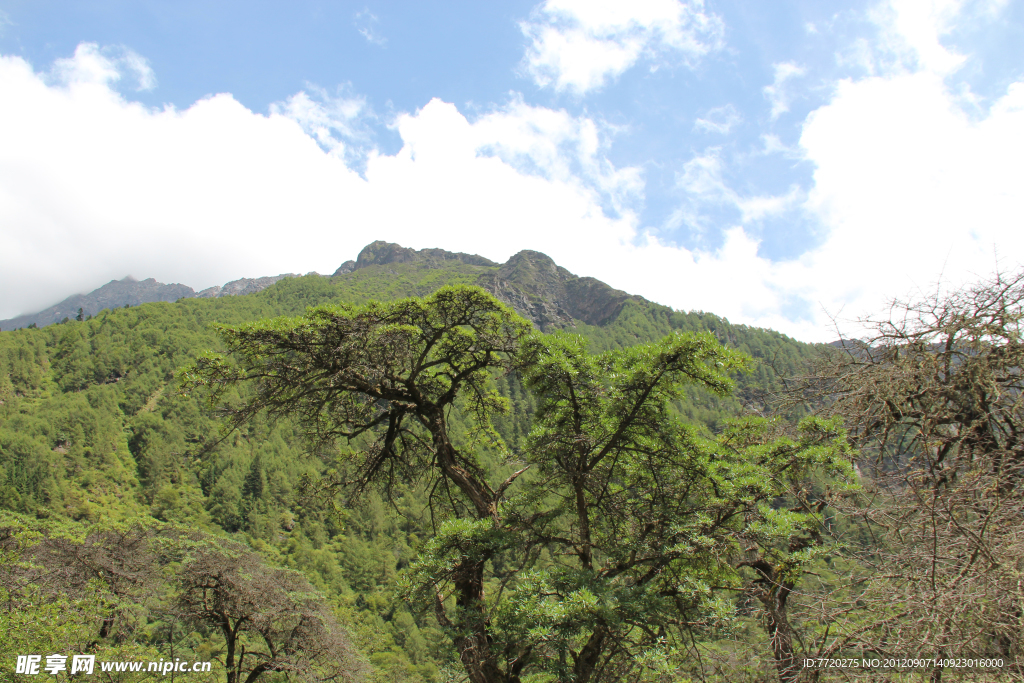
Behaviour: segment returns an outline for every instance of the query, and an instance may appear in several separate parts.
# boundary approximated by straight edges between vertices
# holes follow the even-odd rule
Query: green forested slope
[[[230,435],[200,400],[179,395],[174,372],[205,351],[222,351],[216,324],[233,325],[265,317],[302,314],[307,307],[330,302],[361,302],[425,295],[447,284],[474,284],[497,272],[497,267],[448,262],[372,264],[333,278],[314,276],[283,280],[255,295],[213,299],[191,299],[102,312],[88,320],[0,334],[0,508],[40,519],[67,519],[87,523],[150,517],[220,534],[234,534],[276,562],[300,570],[349,617],[355,643],[375,667],[378,680],[403,681],[438,680],[446,666],[458,665],[431,615],[413,615],[390,594],[396,573],[412,560],[426,535],[425,493],[411,489],[401,491],[397,511],[372,494],[355,508],[333,510],[317,492],[329,463],[308,454],[302,433],[290,421],[258,422]],[[632,298],[600,326],[572,319],[563,325],[587,337],[594,352],[656,340],[673,330],[705,330],[756,359],[752,372],[738,378],[737,391],[729,398],[697,393],[676,406],[686,418],[715,431],[722,419],[762,405],[763,394],[776,388],[776,372],[792,374],[813,349],[773,332],[733,325],[711,314],[679,312]],[[511,399],[512,413],[497,420],[497,429],[514,450],[528,434],[534,403],[518,376],[497,378],[500,391]]]

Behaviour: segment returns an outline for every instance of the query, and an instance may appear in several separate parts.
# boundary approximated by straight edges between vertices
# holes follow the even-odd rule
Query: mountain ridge
[[[81,308],[82,316],[94,316],[102,310],[158,302],[173,302],[185,298],[211,298],[255,293],[286,277],[298,277],[294,272],[280,275],[255,278],[243,278],[196,292],[192,287],[179,283],[164,284],[151,277],[140,281],[129,275],[120,280],[113,280],[88,293],[72,295],[52,306],[35,313],[31,313],[0,321],[0,331],[9,331],[34,325],[40,327],[61,322],[65,318],[73,320]]]
[[[595,278],[578,276],[558,265],[548,255],[532,250],[519,251],[503,265],[478,255],[433,248],[417,250],[378,239],[365,246],[354,260],[345,261],[330,277],[342,277],[371,267],[404,264],[430,269],[444,269],[455,263],[460,263],[479,271],[476,283],[535,324],[542,331],[571,326],[576,319],[592,325],[600,325],[615,317],[627,302],[649,303],[646,299],[614,288]],[[152,278],[139,281],[129,276],[121,280],[114,280],[86,294],[75,294],[42,311],[0,321],[0,330],[7,331],[32,325],[44,326],[75,318],[81,308],[83,317],[95,315],[102,310],[162,301],[171,302],[189,298],[215,298],[256,293],[285,278],[298,276],[292,272],[275,276],[240,279],[198,291],[181,283],[163,284]]]
[[[73,319],[81,309],[83,316],[94,315],[101,310],[161,301],[175,301],[181,298],[194,295],[194,289],[180,283],[164,284],[150,278],[139,281],[129,275],[121,280],[113,280],[86,294],[75,294],[39,312],[22,315],[8,320],[0,320],[0,330],[6,331],[34,325],[40,327],[59,322],[65,318]]]
[[[574,318],[592,325],[600,325],[615,317],[627,302],[650,303],[642,297],[618,290],[595,278],[578,276],[558,265],[546,254],[532,250],[521,250],[502,265],[481,256],[438,249],[415,250],[384,241],[375,241],[363,248],[355,261],[346,261],[335,271],[334,276],[343,276],[370,267],[400,263],[417,265],[428,268],[443,268],[453,261],[482,268],[477,284],[530,320],[543,331],[571,325]]]

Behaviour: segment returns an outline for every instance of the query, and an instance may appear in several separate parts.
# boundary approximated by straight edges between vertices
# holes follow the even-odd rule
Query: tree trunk
[[[776,594],[773,601],[777,604],[768,607],[768,615],[767,624],[780,681],[784,683],[793,683],[799,676],[792,644],[792,631],[786,614],[785,599],[779,599]],[[780,591],[784,589],[787,595],[789,591],[780,586]],[[776,591],[769,591],[769,597]]]
[[[220,625],[225,638],[226,651],[225,658],[225,664],[227,683],[237,683],[238,675],[235,660],[236,630],[231,627],[229,618],[225,615],[221,613]]]
[[[769,635],[776,666],[781,683],[793,683],[797,680],[799,672],[793,648],[792,629],[788,621],[786,604],[794,584],[778,581],[779,573],[773,565],[764,559],[743,562],[738,566],[748,566],[754,569],[761,577],[758,582],[763,585],[758,592],[758,598],[764,606],[766,615],[766,630]]]
[[[461,566],[457,568],[454,582],[457,614],[454,622],[448,617],[439,595],[435,601],[435,612],[439,622],[451,633],[454,645],[471,683],[520,683],[518,672],[506,674],[502,669],[495,654],[491,648],[491,638],[488,634],[488,624],[483,587],[483,564],[475,563]]]
[[[589,683],[598,663],[603,648],[606,632],[603,628],[597,628],[592,634],[576,658],[573,669],[574,676],[573,683]]]
[[[453,641],[471,683],[519,683],[519,674],[504,672],[492,647],[484,595],[483,576],[485,561],[462,564],[456,568],[454,579],[454,593],[456,597],[457,613],[454,623],[448,618],[439,599],[434,605],[439,619],[452,633]],[[442,411],[438,409],[430,422],[438,465],[444,475],[457,486],[473,505],[478,519],[493,519],[497,524],[497,514],[494,491],[458,464],[457,452],[448,439],[447,428]]]

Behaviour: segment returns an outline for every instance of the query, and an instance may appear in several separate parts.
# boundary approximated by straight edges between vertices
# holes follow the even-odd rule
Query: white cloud
[[[738,227],[728,234],[727,247],[715,254],[693,256],[713,271],[720,265],[751,286],[743,300],[757,302],[758,312],[745,311],[739,320],[753,320],[810,339],[829,339],[824,312],[840,316],[848,331],[859,331],[853,319],[883,310],[888,299],[920,294],[942,278],[956,287],[999,268],[1012,269],[1024,266],[1024,165],[1024,80],[1011,84],[987,111],[966,113],[963,86],[950,78],[963,59],[940,40],[958,20],[965,3],[918,3],[913,8],[898,0],[878,10],[876,16],[900,17],[869,51],[876,56],[900,48],[899,63],[876,61],[872,77],[839,81],[829,102],[805,119],[799,147],[802,159],[815,165],[813,181],[807,193],[795,187],[781,197],[744,197],[729,185],[721,153],[712,147],[692,159],[680,173],[679,184],[691,197],[681,210],[689,220],[700,222],[699,202],[733,205],[740,210],[744,226],[766,212],[803,211],[825,236],[824,243],[792,261],[776,263],[750,256],[751,238]],[[773,322],[793,300],[803,300],[817,310],[816,320]],[[765,137],[765,150],[792,154],[777,138]],[[738,305],[724,300],[717,310],[733,317]]]
[[[947,44],[952,33],[971,25],[981,27],[998,18],[998,14],[1008,5],[1008,0],[887,0],[876,4],[869,12],[869,19],[876,25],[879,36],[874,42],[861,38],[839,55],[841,64],[855,64],[871,75],[882,75],[925,71],[947,77],[957,72],[970,58]]]
[[[933,0],[925,2],[918,0],[895,0],[890,3],[880,5],[876,11],[876,22],[883,29],[884,47],[901,57],[915,59],[919,69],[941,74],[948,74],[958,69],[967,58],[942,45],[941,38],[950,31],[965,5],[965,0]]]
[[[813,272],[828,272],[847,287],[831,287],[831,306],[851,305],[856,308],[933,283],[942,269],[953,280],[991,271],[996,265],[995,252],[1011,259],[1004,267],[1018,266],[1024,249],[1024,166],[1024,83],[1014,83],[983,120],[971,121],[958,106],[956,97],[935,74],[925,71],[886,78],[879,77],[841,83],[832,102],[810,115],[800,142],[817,168],[808,206],[832,233],[822,248],[808,255],[807,265]]]
[[[69,87],[86,85],[111,86],[126,77],[135,81],[135,91],[153,90],[157,85],[154,72],[145,58],[124,46],[107,46],[101,49],[96,43],[80,43],[77,48],[73,57],[56,60],[51,73],[51,80]]]
[[[185,110],[152,110],[128,101],[110,87],[113,75],[97,69],[93,51],[82,50],[61,68],[78,76],[53,86],[19,57],[0,57],[0,247],[0,318],[42,308],[75,291],[86,291],[126,273],[203,287],[239,277],[315,270],[329,273],[373,239],[385,239],[416,247],[442,246],[504,259],[522,248],[544,248],[561,255],[582,254],[565,260],[586,271],[587,240],[604,248],[633,239],[635,219],[627,207],[638,185],[636,170],[614,168],[603,158],[602,127],[587,119],[525,105],[518,100],[471,123],[452,105],[434,99],[418,112],[399,116],[395,124],[404,146],[395,156],[369,152],[362,178],[327,143],[327,152],[316,142],[357,128],[362,106],[358,98],[336,103],[334,114],[301,93],[276,107],[269,117],[253,113],[225,93],[201,100]],[[620,203],[623,217],[609,218],[600,206],[609,201]]]
[[[782,142],[781,138],[774,134],[762,134],[761,139],[764,146],[761,152],[765,155],[780,153],[786,155],[793,155],[793,150]]]
[[[378,32],[379,18],[371,12],[365,7],[362,11],[358,12],[354,15],[354,24],[358,31],[369,43],[384,47],[387,43],[387,39]]]
[[[328,273],[373,239],[478,253],[500,262],[520,249],[542,250],[568,269],[677,308],[709,310],[740,323],[773,327],[803,339],[828,340],[832,335],[822,309],[847,317],[878,309],[888,297],[930,285],[942,271],[954,281],[992,270],[997,250],[1005,267],[1017,266],[1024,251],[1024,82],[1014,83],[982,117],[965,115],[945,75],[918,65],[837,84],[832,99],[806,119],[798,148],[815,169],[812,186],[775,196],[749,196],[731,186],[721,152],[710,146],[679,170],[679,183],[698,215],[701,203],[736,207],[740,218],[717,251],[683,250],[643,233],[635,209],[644,201],[641,169],[615,167],[605,155],[615,130],[593,118],[529,105],[518,97],[470,122],[455,106],[434,99],[417,112],[402,114],[393,122],[403,146],[394,156],[369,148],[361,176],[333,146],[365,144],[363,118],[373,115],[358,96],[345,92],[333,98],[309,88],[264,115],[252,113],[228,95],[209,97],[184,110],[151,110],[129,101],[112,88],[119,81],[87,45],[54,74],[37,74],[19,57],[0,57],[0,319],[39,308],[127,273],[202,287],[241,277],[314,270]],[[788,211],[801,211],[822,226],[825,242],[792,261],[774,263],[758,255],[759,244],[743,226]],[[766,135],[765,151],[782,151],[781,142]],[[807,302],[809,315],[794,314],[794,303]]]
[[[740,198],[737,204],[741,214],[741,222],[746,225],[770,217],[782,215],[798,207],[806,198],[806,194],[799,186],[793,185],[784,195],[757,195]]]
[[[545,0],[520,27],[530,42],[524,61],[524,69],[541,87],[552,86],[557,91],[569,91],[580,94],[603,87],[609,80],[613,80],[644,58],[651,60],[655,66],[675,61],[690,64],[721,45],[724,25],[717,16],[706,11],[702,0],[637,0],[627,3],[610,0]]]
[[[306,89],[291,96],[286,101],[271,104],[269,113],[292,119],[325,150],[350,164],[362,161],[372,148],[372,135],[367,125],[368,120],[377,119],[369,107],[364,96],[350,94],[351,87],[339,88],[338,96],[333,96],[322,88],[309,84]]]
[[[694,129],[711,133],[728,134],[733,127],[742,122],[742,117],[735,107],[731,103],[723,106],[710,109],[703,118],[699,118],[695,120]]]
[[[686,163],[675,181],[684,196],[684,201],[668,221],[671,228],[687,226],[695,237],[703,234],[710,226],[702,211],[705,206],[730,206],[739,211],[741,224],[748,225],[768,217],[780,215],[797,208],[805,198],[805,193],[797,186],[792,187],[783,195],[744,195],[736,191],[725,178],[726,164],[722,158],[721,147],[709,147],[701,154],[695,156]]]
[[[604,155],[616,129],[584,116],[575,118],[566,111],[530,106],[516,94],[508,105],[481,117],[472,125],[477,152],[495,155],[522,173],[538,174],[547,179],[588,188],[594,192],[595,201],[605,200],[614,211],[621,214],[632,212],[643,199],[643,179],[641,169],[634,167],[616,168]]]
[[[791,95],[787,88],[787,81],[805,74],[805,69],[791,62],[774,64],[774,79],[772,84],[763,88],[764,93],[771,103],[771,119],[775,121],[781,114],[789,111],[791,100]]]
[[[708,223],[704,210],[707,205],[735,204],[737,196],[723,179],[724,164],[721,158],[721,147],[709,147],[701,154],[695,156],[686,163],[681,172],[676,175],[676,187],[682,191],[682,197],[679,204],[666,221],[666,231],[674,232],[681,228],[685,228],[692,241],[698,241],[705,237],[711,227]]]

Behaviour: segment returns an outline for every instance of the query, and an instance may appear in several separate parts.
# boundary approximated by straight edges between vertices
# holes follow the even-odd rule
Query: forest
[[[1020,340],[1024,276],[999,276],[958,292],[899,304],[868,340],[815,346],[718,318],[631,299],[599,325],[573,319],[543,332],[477,285],[486,267],[449,262],[373,265],[340,275],[285,279],[254,295],[137,305],[51,326],[0,333],[0,665],[8,680],[37,680],[22,657],[36,655],[41,676],[75,681],[72,655],[92,654],[98,662],[159,662],[161,677],[185,681],[334,681],[524,683],[633,681],[1024,680],[1021,634],[1024,616]],[[99,681],[151,680],[152,671],[99,670]],[[179,663],[213,662],[208,671],[184,670]]]

